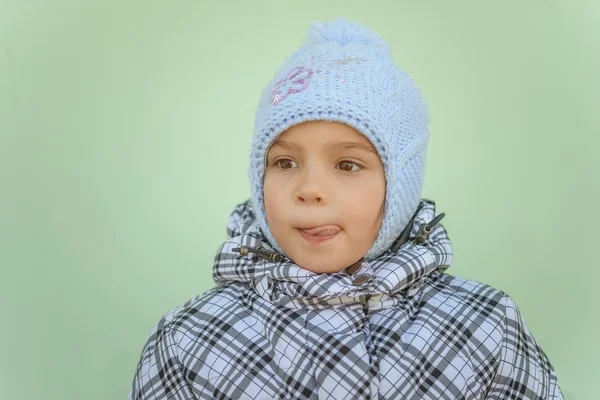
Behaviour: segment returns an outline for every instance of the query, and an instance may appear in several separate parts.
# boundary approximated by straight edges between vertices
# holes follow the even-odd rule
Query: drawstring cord
[[[420,243],[424,243],[433,229],[445,215],[445,213],[440,213],[440,214],[427,224],[422,224],[420,227],[419,233],[417,235],[415,239],[417,243],[422,244]]]
[[[246,256],[250,253],[255,253],[264,258],[272,262],[279,262],[282,260],[282,256],[280,253],[273,251],[269,251],[263,248],[262,246],[257,248],[250,246],[242,246],[238,248],[233,248],[232,251],[239,252],[241,256]]]
[[[415,241],[419,244],[424,243],[429,235],[432,231],[435,226],[445,215],[445,213],[441,213],[427,224],[421,224],[420,229],[415,238]],[[414,223],[416,217],[416,213],[411,219],[391,250],[392,253],[395,253],[403,244],[407,242]]]

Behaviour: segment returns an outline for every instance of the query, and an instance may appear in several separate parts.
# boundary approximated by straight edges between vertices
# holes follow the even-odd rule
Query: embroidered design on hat
[[[286,77],[279,81],[274,87],[271,95],[273,104],[278,105],[292,93],[298,93],[304,91],[308,86],[310,78],[313,74],[312,69],[300,66],[291,70]]]
[[[275,84],[271,94],[271,103],[276,106],[278,105],[290,95],[296,93],[302,92],[308,87],[310,83],[316,83],[326,76],[330,76],[334,72],[328,70],[323,71],[319,69],[315,71],[309,68],[303,67],[296,67],[284,78]],[[341,74],[334,73],[333,78],[340,83],[344,83],[346,81]]]

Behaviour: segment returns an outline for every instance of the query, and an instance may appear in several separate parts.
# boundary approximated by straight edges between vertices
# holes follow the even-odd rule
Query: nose
[[[296,202],[301,205],[326,205],[328,201],[328,197],[325,191],[327,184],[323,175],[317,171],[307,171],[305,170],[298,184],[295,195]]]

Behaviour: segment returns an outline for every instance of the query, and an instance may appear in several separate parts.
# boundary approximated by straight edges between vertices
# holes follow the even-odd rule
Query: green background
[[[389,41],[396,63],[414,78],[429,104],[431,132],[423,196],[435,200],[456,250],[455,262],[448,273],[484,282],[510,293],[518,303],[533,334],[551,359],[567,399],[597,399],[600,351],[598,281],[600,235],[598,230],[600,101],[600,4],[594,1],[292,1],[36,1],[0,0],[0,359],[0,399],[126,399],[143,344],[160,315],[213,286],[211,272],[213,256],[225,235],[225,223],[234,206],[250,196],[246,172],[255,107],[266,82],[302,41],[310,20],[330,20],[337,16],[362,21]]]

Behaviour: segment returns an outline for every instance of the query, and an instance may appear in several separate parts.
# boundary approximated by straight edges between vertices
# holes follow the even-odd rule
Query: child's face
[[[365,255],[377,237],[383,215],[385,194],[385,176],[383,166],[375,149],[367,138],[354,129],[342,123],[322,121],[311,121],[296,125],[284,132],[270,148],[265,172],[264,191],[266,218],[273,236],[283,251],[298,265],[308,270],[318,273],[338,272],[351,265]]]

